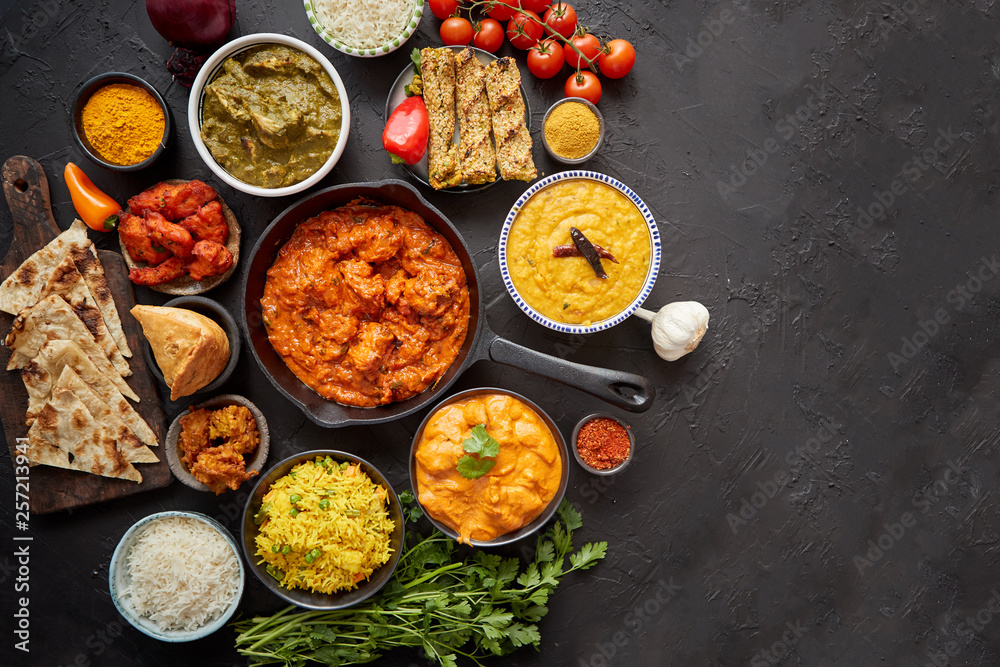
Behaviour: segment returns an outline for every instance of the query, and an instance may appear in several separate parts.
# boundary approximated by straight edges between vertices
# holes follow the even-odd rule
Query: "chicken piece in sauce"
[[[190,257],[186,266],[188,272],[193,280],[200,281],[206,277],[220,275],[226,272],[233,265],[233,257],[230,251],[224,246],[212,241],[202,240],[194,244]]]
[[[124,212],[120,217],[118,228],[120,237],[132,261],[145,263],[154,266],[160,264],[172,256],[165,248],[159,246],[154,248],[145,220],[141,217]]]
[[[189,232],[196,241],[207,240],[225,246],[229,236],[229,227],[223,216],[222,205],[219,200],[213,200],[200,208],[194,213],[182,219],[178,224]]]
[[[348,405],[371,407],[403,400],[425,390],[444,374],[457,357],[468,330],[470,301],[465,274],[457,254],[443,237],[428,226],[417,214],[395,206],[376,206],[357,202],[326,212],[300,223],[269,270],[261,305],[270,343],[297,377],[324,397]]]

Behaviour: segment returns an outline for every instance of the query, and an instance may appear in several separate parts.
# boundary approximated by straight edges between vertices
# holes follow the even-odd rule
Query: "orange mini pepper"
[[[117,202],[97,188],[83,171],[76,165],[70,162],[65,166],[64,175],[75,209],[80,217],[91,229],[104,232],[114,229],[117,224],[122,208]]]

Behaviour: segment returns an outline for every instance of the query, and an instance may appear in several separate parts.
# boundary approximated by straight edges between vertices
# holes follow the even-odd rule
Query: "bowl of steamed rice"
[[[272,592],[290,603],[310,609],[329,610],[345,608],[367,599],[387,583],[399,559],[404,536],[404,525],[400,503],[390,484],[374,466],[357,456],[333,450],[316,450],[298,454],[283,460],[262,476],[253,490],[244,509],[241,545],[251,569]]]
[[[245,572],[235,540],[222,525],[210,517],[195,512],[165,511],[148,516],[134,524],[122,537],[112,556],[109,569],[109,587],[112,600],[120,613],[131,625],[148,636],[167,642],[188,642],[205,637],[222,627],[234,613],[242,596]]]
[[[327,43],[340,52],[357,57],[376,57],[391,53],[404,44],[415,31],[420,22],[425,0],[303,0],[308,19],[316,32]]]

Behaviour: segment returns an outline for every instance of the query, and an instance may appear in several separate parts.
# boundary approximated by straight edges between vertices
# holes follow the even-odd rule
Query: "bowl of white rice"
[[[236,541],[223,526],[213,519],[200,513],[183,511],[165,511],[148,516],[135,523],[123,536],[113,554],[109,570],[109,585],[111,597],[120,614],[139,631],[153,638],[168,642],[186,642],[206,637],[225,625],[238,607],[244,588],[245,572]]]
[[[303,0],[306,13],[313,28],[322,39],[338,51],[356,57],[376,57],[391,53],[404,44],[416,30],[421,20],[425,0]]]

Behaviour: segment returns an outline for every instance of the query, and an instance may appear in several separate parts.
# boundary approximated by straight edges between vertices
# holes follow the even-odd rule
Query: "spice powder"
[[[593,468],[600,470],[606,470],[617,467],[625,462],[630,455],[631,444],[628,432],[622,425],[613,419],[605,418],[598,418],[589,421],[581,428],[577,436],[576,445],[578,452],[585,463]]]
[[[149,158],[157,149],[163,137],[165,129],[165,120],[163,111],[157,100],[146,90],[138,86],[127,84],[110,84],[99,89],[87,100],[82,112],[82,125],[86,138],[103,159],[112,163],[125,166],[137,164]]]
[[[546,120],[544,130],[545,140],[552,151],[559,156],[568,159],[579,159],[590,153],[596,146],[600,137],[600,123],[596,115],[583,103],[571,101],[563,103],[554,108]]]

